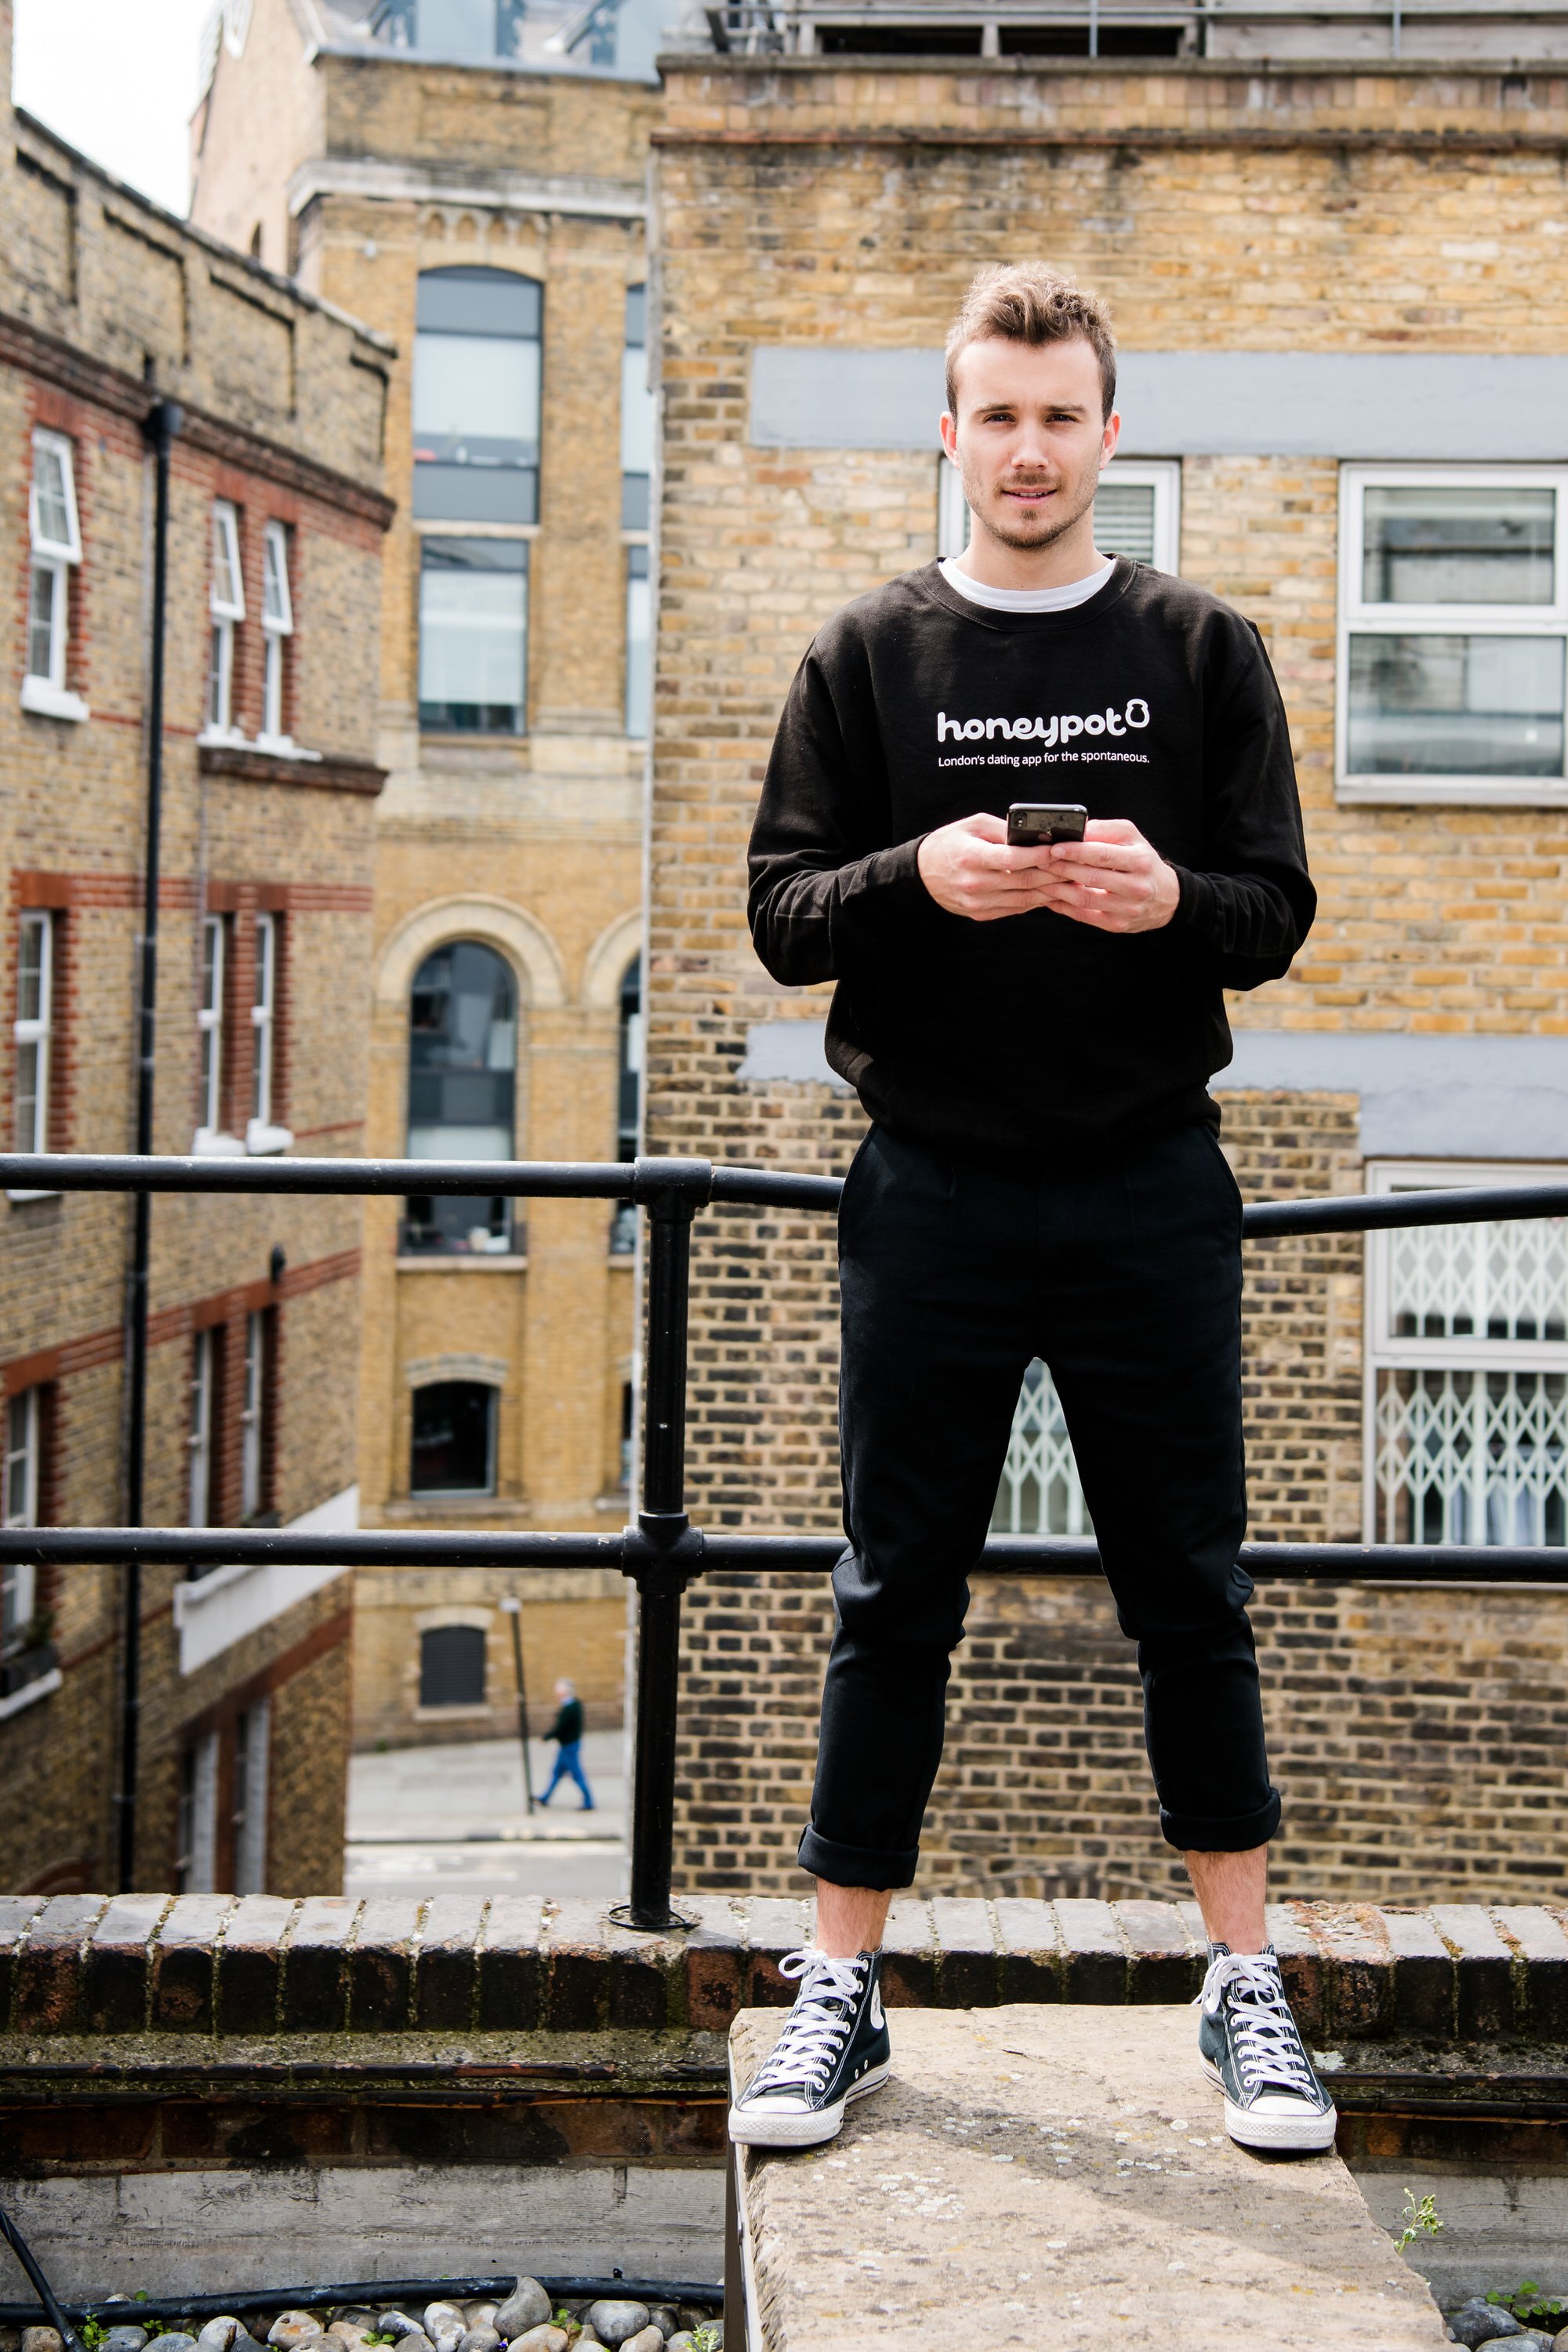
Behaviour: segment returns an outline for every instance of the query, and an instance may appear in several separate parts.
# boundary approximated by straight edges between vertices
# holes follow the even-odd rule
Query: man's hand
[[[1163,928],[1174,918],[1180,900],[1178,876],[1129,820],[1089,820],[1083,842],[1054,844],[1045,854],[1050,864],[1047,887],[1037,902],[1075,920],[1106,931],[1129,934]]]
[[[1043,907],[1100,929],[1124,934],[1162,928],[1173,919],[1180,898],[1176,874],[1128,820],[1090,820],[1084,841],[1037,848],[1008,847],[1005,820],[984,812],[933,832],[922,839],[918,855],[919,871],[931,898],[948,911],[978,921],[991,921]]]

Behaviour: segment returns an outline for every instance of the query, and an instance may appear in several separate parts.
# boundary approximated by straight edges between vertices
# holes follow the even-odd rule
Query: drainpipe
[[[150,411],[144,428],[153,448],[155,485],[153,601],[148,716],[144,900],[139,983],[135,1152],[148,1156],[153,1150],[158,917],[160,873],[170,467],[172,445],[184,421],[178,405],[163,400]],[[141,1191],[133,1196],[133,1232],[127,1307],[128,1381],[126,1525],[143,1525],[150,1248],[150,1194]],[[141,1568],[132,1560],[123,1567],[120,1784],[117,1791],[119,1885],[121,1892],[134,1888],[141,1688]]]

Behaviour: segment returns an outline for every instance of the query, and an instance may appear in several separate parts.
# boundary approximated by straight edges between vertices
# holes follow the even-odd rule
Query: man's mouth
[[[1004,495],[1023,503],[1036,505],[1042,504],[1056,493],[1051,486],[1026,484],[1009,484],[1002,486]]]

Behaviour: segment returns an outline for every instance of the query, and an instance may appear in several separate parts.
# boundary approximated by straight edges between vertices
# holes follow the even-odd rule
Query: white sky
[[[14,100],[73,145],[172,211],[183,215],[188,204],[187,125],[195,101],[200,30],[213,0],[15,0]]]

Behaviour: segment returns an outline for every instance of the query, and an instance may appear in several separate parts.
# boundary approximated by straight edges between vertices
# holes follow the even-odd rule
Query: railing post
[[[711,1167],[704,1161],[638,1160],[635,1192],[647,1209],[647,1300],[643,1402],[642,1500],[636,1528],[626,1534],[626,1565],[639,1595],[629,1904],[617,1916],[629,1926],[654,1930],[688,1925],[670,1910],[681,1594],[688,1577],[701,1557],[701,1538],[690,1528],[684,1506],[684,1458],[691,1225],[695,1213],[711,1194]]]

